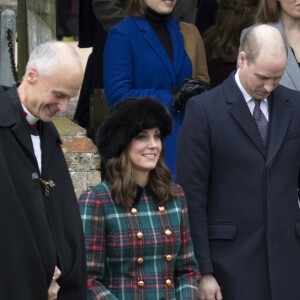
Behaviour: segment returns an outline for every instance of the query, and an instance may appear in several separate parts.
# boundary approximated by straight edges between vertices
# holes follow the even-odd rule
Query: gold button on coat
[[[172,232],[168,229],[166,230],[165,231],[165,235],[167,236],[171,236]]]
[[[137,262],[140,264],[142,264],[144,262],[143,258],[138,258]]]
[[[171,286],[172,284],[171,280],[169,279],[166,280],[166,285]]]
[[[165,207],[163,206],[159,206],[159,210],[160,212],[164,212],[165,211]]]
[[[137,213],[137,209],[136,208],[132,208],[131,211],[132,214],[136,214]]]
[[[171,261],[172,259],[172,255],[166,255],[166,259],[167,261]]]
[[[140,239],[144,238],[143,237],[143,233],[142,232],[138,232],[137,234],[137,238]]]
[[[143,287],[145,285],[144,282],[145,281],[139,281],[138,284],[139,287]]]

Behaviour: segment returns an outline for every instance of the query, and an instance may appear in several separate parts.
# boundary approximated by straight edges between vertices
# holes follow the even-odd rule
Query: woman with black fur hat
[[[103,182],[80,196],[79,203],[85,234],[87,257],[88,281],[88,299],[140,299],[198,299],[198,283],[200,275],[194,253],[190,234],[185,197],[181,187],[171,182],[171,174],[163,161],[163,140],[172,131],[172,120],[169,112],[161,102],[150,98],[137,99],[133,98],[120,103],[112,108],[99,128],[97,146],[106,169],[106,175]]]

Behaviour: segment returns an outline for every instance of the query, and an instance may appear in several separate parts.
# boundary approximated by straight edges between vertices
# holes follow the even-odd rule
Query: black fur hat
[[[100,154],[102,162],[106,164],[107,160],[113,157],[120,155],[124,148],[129,144],[133,137],[143,130],[159,127],[162,141],[172,130],[172,119],[170,113],[163,103],[151,98],[130,98],[110,108],[107,116],[103,121],[98,131],[97,138],[97,147]]]

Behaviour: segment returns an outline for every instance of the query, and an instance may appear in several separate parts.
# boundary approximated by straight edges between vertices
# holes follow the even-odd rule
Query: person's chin
[[[149,163],[147,167],[149,171],[150,171],[156,167],[157,163],[157,161],[155,162]]]
[[[51,121],[54,116],[55,115],[44,115],[40,117],[40,120],[44,122],[51,122]]]

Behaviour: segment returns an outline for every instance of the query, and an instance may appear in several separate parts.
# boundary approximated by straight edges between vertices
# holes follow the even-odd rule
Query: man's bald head
[[[267,53],[274,58],[283,56],[284,54],[287,59],[287,49],[286,44],[282,35],[279,30],[269,25],[262,24],[260,25],[253,26],[245,36],[242,42],[241,47],[241,51],[245,52],[247,58],[248,64],[254,63],[257,58],[260,54],[264,54]]]
[[[34,48],[29,58],[26,68],[27,72],[31,68],[35,67],[39,72],[40,76],[49,76],[54,70],[56,66],[63,67],[72,65],[75,70],[80,72],[82,68],[82,65],[79,57],[77,53],[71,46],[66,43],[59,41],[51,41],[41,44]]]
[[[284,39],[279,30],[269,25],[256,25],[247,33],[242,43],[240,52],[237,59],[239,70],[239,78],[242,85],[247,92],[252,98],[261,100],[266,99],[279,83],[285,71],[287,60],[287,51]]]
[[[18,93],[22,103],[32,115],[46,122],[51,121],[51,118],[59,111],[64,112],[67,110],[70,99],[77,96],[81,86],[83,77],[83,70],[81,61],[76,51],[71,46],[66,43],[57,41],[51,41],[37,46],[32,52],[26,67],[26,72],[22,81],[18,88]]]

